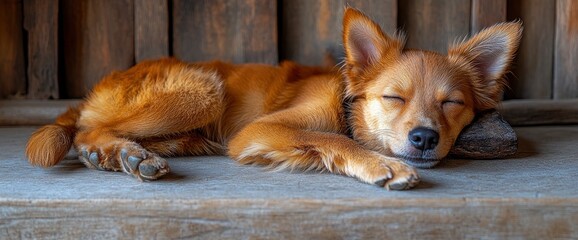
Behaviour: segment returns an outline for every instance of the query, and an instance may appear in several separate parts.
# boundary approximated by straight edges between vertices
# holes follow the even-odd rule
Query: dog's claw
[[[395,182],[388,185],[387,184],[387,189],[390,190],[403,190],[408,188],[408,182]]]
[[[152,165],[145,164],[141,164],[139,167],[139,171],[141,176],[148,179],[155,178],[157,177],[155,177],[159,171],[159,169]]]

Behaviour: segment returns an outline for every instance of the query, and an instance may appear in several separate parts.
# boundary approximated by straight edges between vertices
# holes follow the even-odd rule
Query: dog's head
[[[343,25],[343,39],[346,56],[344,70],[347,87],[347,95],[352,99],[350,120],[354,138],[366,146],[387,155],[401,158],[411,165],[418,167],[432,167],[447,155],[455,140],[463,128],[471,122],[477,112],[496,107],[501,97],[504,86],[503,77],[508,69],[521,37],[521,24],[516,22],[498,24],[482,31],[466,41],[450,46],[447,56],[432,52],[416,50],[404,50],[404,39],[400,36],[387,36],[376,23],[355,9],[348,8],[345,13]]]

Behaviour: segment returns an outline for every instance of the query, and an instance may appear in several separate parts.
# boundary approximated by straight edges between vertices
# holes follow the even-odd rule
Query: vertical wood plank
[[[58,0],[47,1],[43,0],[24,0],[24,27],[28,32],[28,98],[35,99],[59,99],[58,70]]]
[[[476,33],[485,28],[506,20],[506,14],[507,0],[472,0],[472,8],[471,25],[470,30],[471,34]]]
[[[511,91],[507,93],[507,98],[540,99],[550,99],[552,95],[553,63],[555,16],[555,1],[547,0],[509,0],[507,5],[508,17],[509,20],[521,19],[524,26],[523,35],[513,68],[513,72],[516,77],[509,78]]]
[[[17,97],[21,97],[26,93],[25,62],[23,43],[22,5],[21,0],[2,0],[0,3],[0,98]]]
[[[62,53],[64,58],[63,71],[65,82],[65,89],[68,97],[75,98],[83,97],[92,87],[96,83],[104,76],[115,70],[125,70],[134,64],[134,0],[61,0],[63,37],[61,44]]]
[[[278,62],[277,39],[277,1],[265,0],[200,0],[194,1],[174,0],[173,5],[173,54],[178,58],[189,61],[196,61],[216,59],[231,61],[235,63],[250,62],[257,62],[274,64]]]
[[[344,1],[336,0],[321,0],[317,1],[301,0],[282,0],[281,30],[280,58],[291,60],[304,64],[313,65],[323,64],[327,57],[338,58],[342,57],[341,32],[341,20],[343,16]]]
[[[399,6],[398,21],[400,26],[407,34],[407,40],[406,47],[423,49],[446,53],[449,45],[455,41],[469,35],[471,10],[471,2],[460,0],[405,0],[399,2]]]
[[[578,1],[574,0],[558,0],[556,10],[556,32],[555,47],[554,70],[554,90],[553,95],[555,99],[578,98]]]
[[[346,5],[359,9],[380,25],[386,33],[391,34],[395,32],[397,25],[397,0],[373,1],[375,0],[350,0],[346,1],[334,0],[321,0],[317,1],[299,0],[285,0],[281,2],[282,6],[281,27],[281,45],[280,50],[281,58],[296,61],[303,64],[317,65],[324,64],[327,59],[338,60],[342,59],[344,53],[342,45],[342,21],[344,9]]]
[[[135,55],[136,63],[146,59],[151,59],[169,56],[169,21],[168,0],[134,0],[135,22],[134,21],[135,36]]]

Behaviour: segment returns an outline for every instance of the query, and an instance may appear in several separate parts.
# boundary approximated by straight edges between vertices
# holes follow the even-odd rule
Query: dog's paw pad
[[[164,159],[159,157],[155,157],[148,159],[145,160],[141,162],[138,168],[139,169],[139,173],[138,177],[143,180],[155,180],[169,172],[169,167],[167,161]]]
[[[388,185],[387,186],[388,190],[403,190],[408,188],[408,183],[406,182],[394,182],[396,183],[392,183]]]
[[[80,153],[79,158],[82,163],[89,168],[93,169],[102,170],[104,169],[100,166],[100,163],[99,156],[97,152],[90,152],[87,150],[82,150]]]
[[[79,147],[79,159],[88,167],[92,169],[118,171],[122,171],[141,180],[155,180],[169,172],[169,167],[166,160],[153,153],[148,152],[141,146],[132,142],[116,142],[106,145],[97,147],[95,146],[83,146]]]
[[[385,178],[374,182],[374,184],[375,184],[381,187],[384,187],[388,179],[389,178]]]
[[[136,175],[138,171],[138,167],[141,162],[146,159],[147,153],[145,150],[138,146],[127,145],[122,148],[116,153],[117,158],[120,162],[122,166],[122,170],[127,173],[132,175]]]
[[[141,176],[146,177],[151,176],[155,176],[159,171],[159,169],[152,165],[147,165],[143,164],[139,166],[139,171]]]
[[[81,152],[81,156],[85,158],[86,159],[90,158],[89,157],[88,151],[86,150],[82,150]]]
[[[102,169],[99,164],[99,154],[97,152],[93,152],[89,154],[88,160],[89,162],[98,169],[101,170],[103,170]]]
[[[143,160],[142,158],[134,156],[128,156],[127,161],[131,171],[133,171],[137,169],[139,165]]]

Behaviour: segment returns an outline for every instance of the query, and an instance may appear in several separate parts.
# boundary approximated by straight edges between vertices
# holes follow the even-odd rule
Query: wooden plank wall
[[[552,99],[553,60],[555,22],[555,9],[556,1],[548,0],[508,0],[508,19],[513,20],[522,19],[524,26],[523,38],[520,45],[514,70],[514,77],[509,78],[511,90],[508,94],[508,98],[539,99]]]
[[[35,99],[50,99],[59,98],[58,65],[58,0],[47,1],[45,0],[24,0],[24,28],[28,33],[28,69],[27,73],[28,87],[28,97]]]
[[[193,1],[173,0],[173,53],[175,57],[188,61],[198,61],[214,59],[221,59],[236,63],[251,62],[258,62],[274,64],[278,62],[277,43],[277,8],[276,1],[266,0],[199,0]]]
[[[134,17],[133,0],[62,0],[61,8],[62,14],[62,37],[61,52],[64,60],[62,67],[64,82],[64,97],[79,98],[84,96],[94,84],[111,71],[127,69],[134,64]]]
[[[556,24],[554,69],[554,82],[553,86],[555,99],[578,98],[578,12],[578,1],[574,0],[558,0],[556,8]]]
[[[135,37],[134,41],[135,47],[135,59],[137,63],[144,60],[165,57],[169,56],[169,6],[168,1],[148,0],[136,0],[134,3],[134,25]]]
[[[341,60],[343,56],[341,41],[341,19],[346,5],[358,8],[380,23],[386,33],[392,34],[399,28],[408,35],[407,47],[427,49],[444,53],[450,43],[498,22],[506,20],[522,20],[525,28],[524,35],[512,74],[508,76],[511,89],[506,98],[539,99],[555,99],[578,98],[578,1],[574,0],[268,0],[6,0],[0,0],[0,99],[51,99],[83,97],[96,82],[111,71],[126,69],[143,60],[171,56],[190,61],[219,59],[237,63],[254,62],[274,64],[284,60],[293,60],[305,64],[326,64],[328,59]]]
[[[399,14],[400,26],[407,34],[407,40],[406,47],[411,48],[417,48],[431,50],[443,53],[447,51],[448,44],[455,40],[468,35],[470,28],[471,5],[469,1],[451,0],[406,0],[400,2]]]
[[[340,0],[320,0],[316,1],[304,0],[282,0],[280,3],[281,10],[280,23],[281,30],[280,37],[280,58],[292,60],[304,64],[309,64],[313,65],[326,63],[329,60],[339,60],[343,58],[343,53],[341,41],[343,10],[346,5],[357,8],[374,18],[374,20],[380,23],[383,30],[389,34],[395,33],[397,24],[397,1],[393,0],[383,0],[379,1],[363,0],[352,0],[348,1]]]
[[[22,20],[23,16],[22,2],[19,0],[2,0],[0,3],[0,98],[5,98],[10,96],[15,97],[22,97],[26,92],[25,62],[24,51],[24,36]]]

